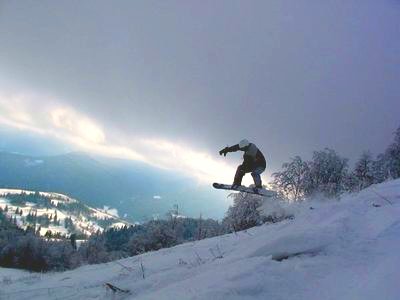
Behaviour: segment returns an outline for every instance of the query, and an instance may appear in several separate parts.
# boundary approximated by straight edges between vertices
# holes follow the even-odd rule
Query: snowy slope
[[[7,197],[8,194],[21,194],[30,195],[35,194],[35,191],[18,189],[6,189],[0,188],[0,208],[4,210],[8,206],[8,211],[4,213],[10,218],[16,218],[16,224],[21,228],[25,229],[28,225],[32,226],[32,223],[27,223],[26,218],[29,213],[34,214],[39,217],[45,215],[56,215],[60,223],[59,225],[42,226],[36,225],[36,230],[40,227],[40,233],[43,237],[49,229],[53,234],[58,233],[69,236],[70,231],[65,228],[65,219],[70,218],[77,232],[81,232],[89,236],[99,231],[103,231],[105,229],[98,224],[98,220],[110,220],[110,227],[120,227],[134,225],[126,221],[111,213],[114,209],[107,210],[98,208],[96,209],[84,204],[81,204],[89,211],[78,213],[60,209],[56,206],[59,204],[66,204],[64,205],[79,203],[79,201],[63,194],[44,192],[39,192],[40,195],[48,198],[51,204],[51,207],[41,207],[34,203],[27,202],[23,205],[13,205]],[[17,213],[17,208],[21,213],[22,214]]]
[[[400,287],[398,283],[400,276],[400,179],[369,188],[356,195],[345,196],[341,201],[318,201],[285,207],[295,213],[295,218],[271,225],[264,225],[250,230],[182,245],[106,264],[87,266],[68,272],[39,275],[17,270],[0,269],[0,299],[111,299],[112,293],[102,285],[107,281],[121,288],[130,290],[131,294],[117,293],[112,299],[322,299],[400,299]]]

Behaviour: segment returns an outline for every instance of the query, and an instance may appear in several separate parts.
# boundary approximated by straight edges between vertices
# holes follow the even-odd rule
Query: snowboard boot
[[[232,190],[236,190],[242,185],[240,185],[233,183],[231,187]]]
[[[262,186],[257,186],[253,187],[253,189],[254,193],[259,194],[262,189]]]
[[[253,188],[256,189],[262,189],[262,182],[261,177],[259,173],[255,171],[254,170],[251,174],[253,178],[255,187]],[[256,190],[255,191],[256,193]]]

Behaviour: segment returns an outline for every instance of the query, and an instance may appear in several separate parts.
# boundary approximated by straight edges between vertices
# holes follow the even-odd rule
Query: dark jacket
[[[240,150],[239,144],[229,147],[227,147],[220,151],[220,154],[225,154],[229,152],[244,151],[243,157],[244,161],[243,163],[243,167],[248,170],[253,170],[257,168],[266,168],[266,161],[264,156],[260,150],[259,150],[255,144],[251,143],[246,147]]]

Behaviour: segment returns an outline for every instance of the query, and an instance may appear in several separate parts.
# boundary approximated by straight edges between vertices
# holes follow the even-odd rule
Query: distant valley
[[[161,170],[138,162],[94,156],[75,152],[62,155],[48,156],[32,156],[7,152],[0,152],[0,188],[19,189],[67,194],[71,197],[75,198],[92,207],[112,207],[118,210],[119,216],[124,217],[132,222],[139,222],[163,216],[176,205],[184,215],[197,217],[201,214],[206,217],[221,218],[226,210],[229,203],[224,200],[225,195],[207,186],[199,186],[193,179],[177,175],[170,171]]]

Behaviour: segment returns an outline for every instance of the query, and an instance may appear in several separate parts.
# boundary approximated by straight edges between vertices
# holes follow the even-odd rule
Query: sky
[[[217,154],[220,149],[246,138],[257,145],[267,157],[266,178],[292,156],[299,155],[309,159],[313,151],[329,147],[354,161],[365,149],[377,155],[392,141],[392,133],[400,124],[400,2],[395,0],[255,1],[0,1],[0,129],[13,131],[15,135],[26,133],[48,141],[50,148],[56,143],[63,145],[60,149],[78,150],[142,161],[154,166],[192,175],[204,182],[231,181],[235,167],[240,161],[240,153],[230,154],[224,159]]]

